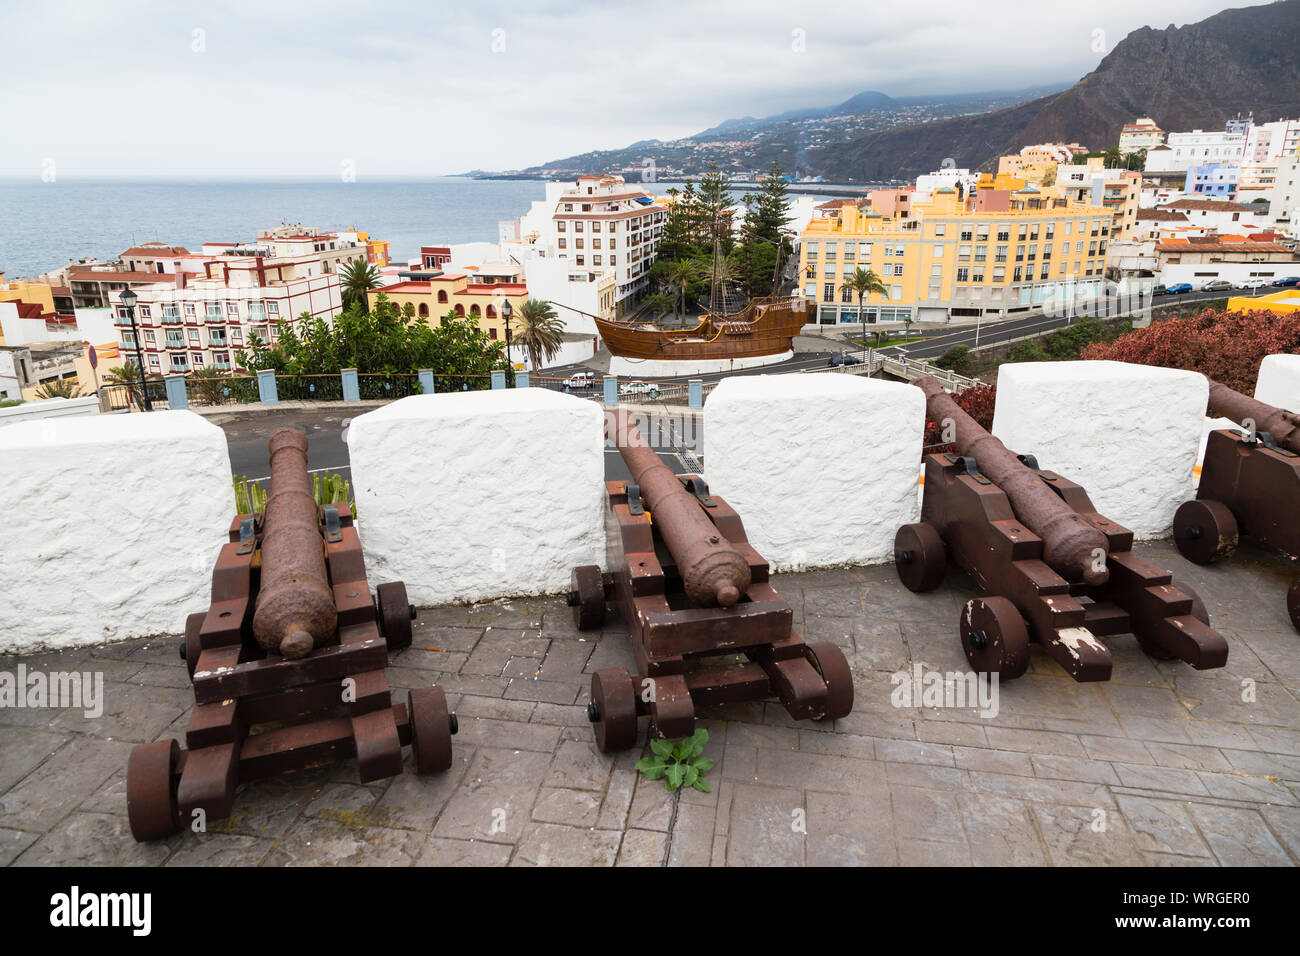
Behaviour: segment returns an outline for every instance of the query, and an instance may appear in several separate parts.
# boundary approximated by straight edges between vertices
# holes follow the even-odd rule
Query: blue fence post
[[[525,372],[517,372],[515,376],[515,388],[529,388],[529,373]]]
[[[421,386],[422,394],[435,394],[435,383],[434,374],[431,369],[423,369],[418,372],[419,382]]]
[[[165,377],[166,395],[169,409],[176,410],[182,410],[189,409],[184,376],[174,375]]]
[[[260,370],[257,374],[260,402],[264,404],[278,404],[278,395],[274,370]]]
[[[491,389],[504,389],[506,386],[506,374],[504,370],[491,371]]]
[[[605,376],[603,380],[604,397],[604,405],[613,407],[618,405],[618,381],[616,376]]]
[[[692,379],[688,381],[688,407],[692,409],[702,409],[703,405],[703,382],[699,379]]]
[[[360,402],[358,373],[356,368],[342,369],[341,371],[343,401],[347,402]]]

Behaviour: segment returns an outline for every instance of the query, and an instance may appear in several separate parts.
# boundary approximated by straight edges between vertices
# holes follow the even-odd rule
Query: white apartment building
[[[1247,134],[1243,155],[1244,161],[1255,163],[1268,163],[1284,157],[1296,156],[1300,147],[1300,118],[1253,125]]]
[[[521,240],[538,248],[540,257],[554,257],[575,270],[613,274],[615,281],[615,312],[620,315],[648,288],[648,271],[653,262],[655,250],[667,219],[667,207],[657,202],[653,194],[625,183],[621,176],[583,176],[573,183],[547,183],[545,200],[537,201],[520,220],[517,233]]]
[[[275,342],[275,323],[281,319],[295,321],[304,313],[331,321],[341,310],[341,283],[337,273],[322,274],[319,261],[313,265],[263,256],[232,256],[210,261],[203,277],[191,278],[186,272],[175,275],[174,280],[137,288],[136,322],[148,373],[181,374],[209,366],[225,370],[234,368],[236,352],[247,347],[252,336]],[[113,302],[121,346],[133,353],[135,343],[126,309]]]
[[[1225,164],[1241,162],[1248,134],[1241,132],[1211,131],[1195,130],[1190,132],[1169,133],[1165,145],[1148,150],[1145,171],[1149,173],[1172,172],[1186,172],[1188,168],[1215,162]]]
[[[1125,124],[1122,128],[1118,143],[1118,147],[1122,153],[1137,152],[1141,150],[1150,150],[1165,143],[1166,133],[1149,117],[1139,117],[1132,123]]]
[[[942,188],[956,188],[960,185],[964,195],[971,195],[979,176],[966,168],[944,168],[917,177],[913,198],[914,203],[929,202],[936,191]]]

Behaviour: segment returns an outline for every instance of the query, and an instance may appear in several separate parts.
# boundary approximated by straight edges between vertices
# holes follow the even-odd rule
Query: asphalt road
[[[226,434],[233,474],[250,479],[266,479],[269,475],[267,444],[269,439],[279,428],[290,427],[304,431],[309,438],[308,465],[311,471],[330,470],[351,479],[350,461],[344,433],[353,416],[348,410],[326,409],[287,409],[225,416],[215,420]],[[702,465],[703,427],[687,417],[669,410],[665,419],[657,419],[645,430],[647,439],[674,473],[687,473]],[[607,447],[605,454],[605,481],[627,480],[630,476],[617,450]]]

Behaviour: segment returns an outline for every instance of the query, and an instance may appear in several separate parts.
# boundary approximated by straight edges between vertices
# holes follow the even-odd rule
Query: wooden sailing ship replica
[[[676,360],[726,360],[769,356],[791,351],[793,337],[799,334],[807,319],[807,300],[800,296],[771,296],[752,299],[741,308],[731,310],[728,294],[720,277],[721,239],[730,228],[730,217],[725,217],[713,225],[713,257],[709,304],[705,306],[699,323],[694,328],[677,330],[660,329],[653,322],[621,323],[592,316],[611,355],[635,359]],[[782,260],[778,253],[773,274],[773,292],[777,291]]]
[[[650,322],[621,323],[593,317],[601,336],[612,355],[638,359],[691,360],[748,358],[784,353],[793,349],[792,338],[798,334],[805,323],[807,307],[806,300],[798,296],[753,298],[743,309],[733,313],[706,311],[696,328],[664,331]]]

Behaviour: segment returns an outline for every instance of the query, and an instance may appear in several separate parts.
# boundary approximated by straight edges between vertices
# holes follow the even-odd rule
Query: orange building
[[[402,282],[368,292],[370,308],[374,307],[378,294],[382,293],[401,308],[411,303],[417,316],[428,318],[432,322],[451,313],[472,318],[494,340],[505,340],[505,323],[501,311],[503,302],[508,300],[516,314],[528,296],[526,284],[520,283],[475,283],[465,274],[439,275],[429,280]]]

